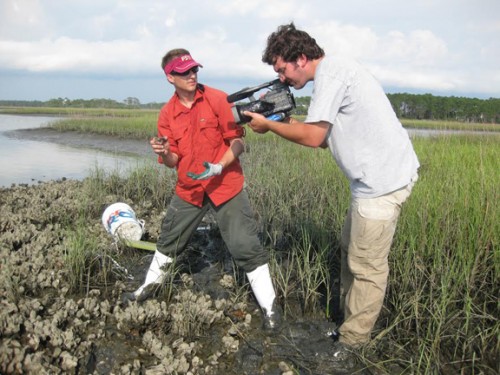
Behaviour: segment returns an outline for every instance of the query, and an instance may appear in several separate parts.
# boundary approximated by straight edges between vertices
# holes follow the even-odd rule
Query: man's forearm
[[[167,154],[162,154],[161,157],[163,164],[170,168],[173,168],[177,166],[178,160],[179,159],[177,154],[170,152]]]
[[[268,129],[274,133],[288,140],[298,144],[310,147],[320,147],[324,141],[327,129],[325,126],[317,124],[307,124],[293,119],[288,123],[269,121],[268,125]]]
[[[225,168],[235,161],[244,151],[244,144],[242,139],[241,138],[237,138],[230,141],[230,146],[229,148],[218,162],[224,168]]]
[[[246,111],[243,113],[253,119],[248,124],[254,132],[263,133],[270,131],[292,142],[309,147],[321,147],[324,143],[330,124],[324,121],[312,123],[304,123],[290,117],[287,122],[278,122],[270,120],[260,114]]]

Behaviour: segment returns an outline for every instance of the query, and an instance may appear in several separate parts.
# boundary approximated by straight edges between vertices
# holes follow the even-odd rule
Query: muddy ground
[[[85,230],[97,239],[99,256],[93,260],[93,266],[109,267],[108,278],[105,282],[86,278],[76,290],[69,287],[68,269],[65,265],[65,255],[69,245],[69,234],[64,228],[69,218],[78,216],[77,203],[84,182],[63,180],[29,186],[22,185],[0,190],[0,271],[0,374],[307,374],[355,373],[334,371],[329,364],[332,339],[329,335],[336,325],[322,317],[303,316],[299,313],[289,313],[281,332],[267,335],[261,328],[261,314],[241,272],[235,270],[221,240],[215,223],[207,216],[207,225],[196,233],[188,248],[178,261],[180,272],[157,297],[141,304],[119,305],[121,290],[132,290],[141,284],[152,256],[151,252],[129,248],[115,243],[105,231],[97,215]],[[20,132],[22,136],[40,140],[113,151],[121,150],[151,157],[149,147],[144,141],[119,140],[111,137],[81,136],[38,129]],[[163,211],[134,206],[138,217],[146,220],[147,239],[153,241],[158,234]],[[361,364],[356,373],[375,373],[362,369]]]

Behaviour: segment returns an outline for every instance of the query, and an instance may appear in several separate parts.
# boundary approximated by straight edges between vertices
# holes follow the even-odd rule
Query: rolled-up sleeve
[[[235,138],[239,138],[244,137],[245,133],[243,126],[236,124],[232,110],[230,105],[227,101],[226,97],[221,98],[221,102],[219,107],[221,110],[218,115],[219,115],[219,123],[222,129],[222,135],[225,141],[228,141]]]
[[[170,147],[170,151],[178,155],[179,155],[178,145],[173,135],[170,125],[170,120],[169,120],[167,104],[165,104],[162,108],[159,114],[158,121],[158,137],[167,137]],[[158,157],[159,163],[163,163],[162,157]]]

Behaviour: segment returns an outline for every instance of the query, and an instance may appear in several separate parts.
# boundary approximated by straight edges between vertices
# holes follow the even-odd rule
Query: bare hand
[[[254,132],[262,134],[267,132],[269,129],[268,124],[269,120],[264,117],[264,116],[260,114],[247,111],[244,111],[243,114],[244,115],[251,117],[251,121],[248,124],[249,126]]]
[[[170,151],[170,146],[167,137],[152,137],[150,140],[150,145],[151,145],[154,152],[158,155],[167,155]]]

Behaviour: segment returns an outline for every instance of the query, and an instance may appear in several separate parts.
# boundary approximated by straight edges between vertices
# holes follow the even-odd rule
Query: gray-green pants
[[[172,257],[183,251],[192,235],[209,209],[213,209],[223,239],[237,266],[249,273],[262,265],[268,263],[268,252],[264,250],[258,236],[258,227],[251,208],[247,192],[243,189],[239,194],[223,204],[216,207],[206,195],[202,207],[191,204],[174,195],[171,201],[162,224],[160,236],[156,248],[162,253]]]

